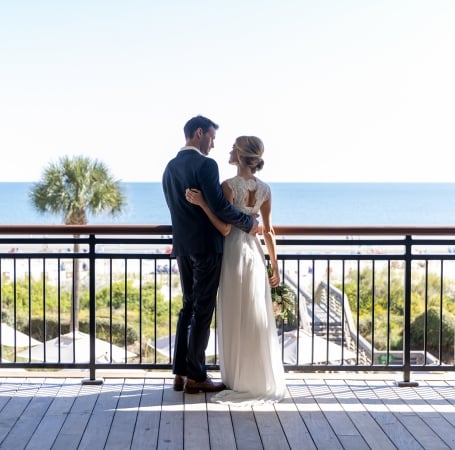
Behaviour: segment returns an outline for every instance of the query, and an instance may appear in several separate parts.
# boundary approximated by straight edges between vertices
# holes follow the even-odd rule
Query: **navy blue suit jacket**
[[[246,232],[250,231],[253,225],[253,220],[251,216],[240,212],[236,209],[225,199],[220,185],[218,165],[213,159],[207,157],[192,149],[183,149],[167,165],[163,174],[162,182],[165,198],[170,211],[173,231],[173,255],[178,256],[212,253],[222,253],[224,238],[216,229],[201,208],[188,202],[185,197],[185,188],[196,188],[201,190],[207,203],[212,211],[223,221],[237,227]]]

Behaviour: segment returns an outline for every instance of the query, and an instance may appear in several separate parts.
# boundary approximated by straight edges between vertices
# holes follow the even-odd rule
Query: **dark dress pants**
[[[178,256],[177,258],[183,294],[183,304],[179,315],[175,340],[173,370],[174,374],[184,375],[199,382],[205,380],[207,376],[205,361],[205,351],[207,347],[210,334],[210,326],[215,308],[220,275],[222,254],[210,254],[208,255]]]

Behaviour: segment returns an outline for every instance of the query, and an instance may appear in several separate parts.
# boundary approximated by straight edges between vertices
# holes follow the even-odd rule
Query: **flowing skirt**
[[[280,401],[284,396],[286,390],[284,372],[272,304],[271,293],[263,250],[257,237],[252,236],[233,227],[226,239],[221,272],[218,302],[219,320],[218,324],[221,376],[228,389],[212,396],[212,401],[241,406]]]

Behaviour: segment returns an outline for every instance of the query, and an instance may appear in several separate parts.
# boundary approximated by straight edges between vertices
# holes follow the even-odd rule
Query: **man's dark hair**
[[[204,116],[199,115],[192,118],[185,124],[184,129],[184,134],[186,139],[193,137],[197,129],[201,128],[204,134],[212,127],[216,130],[220,127],[212,121]]]

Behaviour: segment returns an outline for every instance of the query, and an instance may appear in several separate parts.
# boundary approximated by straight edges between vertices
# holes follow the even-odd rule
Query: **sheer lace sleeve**
[[[233,193],[234,206],[243,212],[250,214],[257,214],[262,204],[270,198],[270,187],[265,183],[258,179],[251,179],[247,180],[239,176],[237,176],[227,180],[228,185],[231,189]]]

